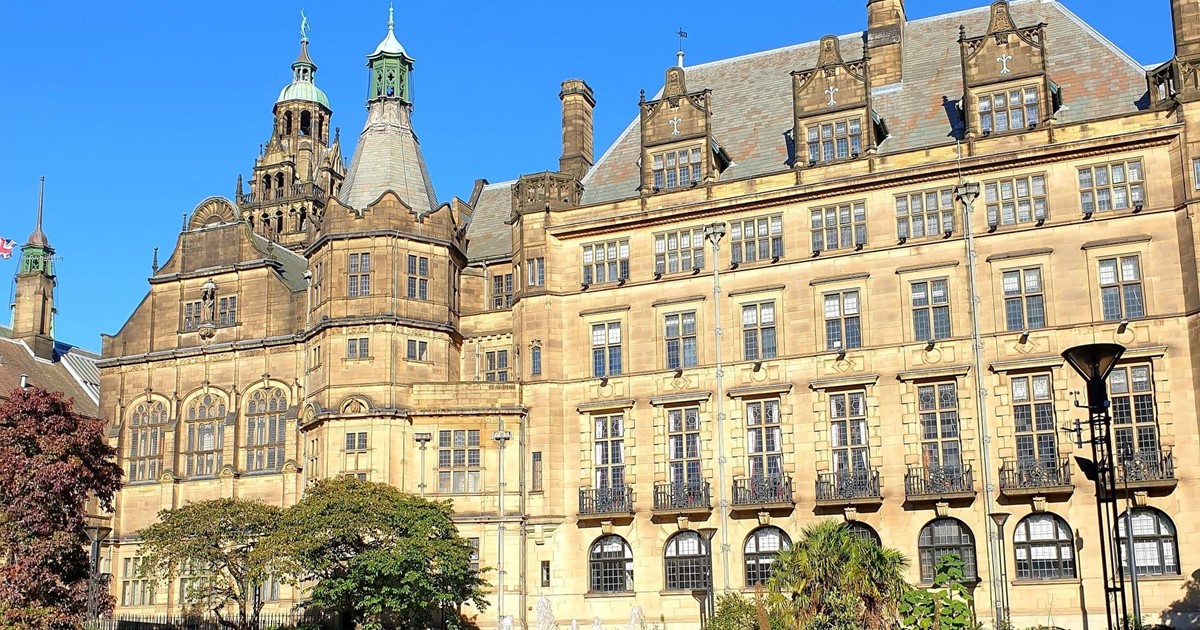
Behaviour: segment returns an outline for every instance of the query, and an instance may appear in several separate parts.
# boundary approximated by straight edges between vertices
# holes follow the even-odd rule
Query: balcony
[[[1116,476],[1118,491],[1123,490],[1173,489],[1177,484],[1172,453],[1168,450],[1156,451],[1140,451],[1127,457],[1118,457]]]
[[[263,191],[257,190],[253,192],[244,194],[239,199],[239,205],[246,208],[253,208],[261,206],[287,203],[293,201],[306,200],[319,202],[322,207],[327,198],[325,190],[313,183],[300,183]]]
[[[657,483],[654,487],[654,512],[661,515],[678,516],[707,513],[712,511],[711,501],[710,484],[706,482],[689,482],[687,483]]]
[[[735,479],[733,485],[733,493],[732,510],[737,511],[760,511],[783,508],[791,509],[795,503],[793,495],[792,481],[789,475],[781,475],[758,476],[742,479]]]
[[[578,512],[580,520],[599,519],[610,519],[623,516],[627,517],[633,513],[633,492],[631,487],[624,486],[616,487],[584,488],[579,489],[579,508]]]
[[[1070,494],[1073,490],[1071,478],[1071,462],[1069,458],[1034,459],[1005,460],[1001,465],[999,484],[1002,495],[1012,497],[1022,497],[1039,495]]]
[[[843,507],[865,505],[879,505],[883,502],[878,470],[848,470],[832,472],[819,473],[816,483],[816,505],[827,507]]]
[[[910,467],[905,478],[905,486],[906,498],[910,501],[933,501],[959,499],[973,499],[975,495],[971,467],[968,465],[961,467]]]

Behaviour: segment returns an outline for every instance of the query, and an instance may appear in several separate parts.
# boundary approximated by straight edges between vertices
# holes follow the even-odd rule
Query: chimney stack
[[[867,37],[867,47],[870,58],[871,85],[875,87],[902,82],[902,44],[906,17],[903,0],[868,0],[867,5],[868,20]]]
[[[1179,59],[1189,59],[1200,56],[1200,0],[1171,0],[1172,17],[1174,30],[1175,56]]]
[[[563,82],[560,97],[562,104],[562,154],[559,161],[559,172],[571,175],[580,181],[593,165],[593,112],[595,101],[592,90],[583,80],[571,79]]]

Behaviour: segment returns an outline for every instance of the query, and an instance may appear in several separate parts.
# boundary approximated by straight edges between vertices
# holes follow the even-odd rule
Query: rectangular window
[[[365,359],[369,358],[369,338],[364,337],[362,338],[351,338],[347,340],[347,344],[346,359]]]
[[[478,493],[481,487],[480,482],[481,458],[479,430],[440,430],[439,434],[438,469],[438,493]]]
[[[155,604],[155,584],[153,580],[142,576],[145,565],[145,560],[139,556],[131,558],[124,558],[122,564],[122,572],[121,605],[126,607],[139,606],[150,606]]]
[[[498,310],[507,309],[511,306],[513,299],[513,273],[499,274],[492,277],[492,310]]]
[[[218,303],[218,324],[224,326],[229,326],[237,324],[237,296],[221,297]]]
[[[476,537],[471,537],[467,539],[471,549],[470,558],[470,566],[472,571],[478,572],[480,565],[480,538]]]
[[[348,275],[348,297],[370,296],[371,276],[371,254],[364,252],[349,254]]]
[[[869,469],[868,442],[866,412],[865,391],[830,394],[830,419],[831,433],[830,438],[833,454],[833,468],[838,473],[865,471]]]
[[[861,117],[855,117],[811,125],[806,128],[808,159],[810,163],[829,162],[851,158],[857,158],[862,152],[863,138]]]
[[[593,377],[615,376],[622,374],[622,345],[621,322],[608,322],[591,325],[592,341]]]
[[[1039,266],[1023,269],[1002,272],[1002,283],[1005,299],[1005,316],[1007,331],[1022,331],[1046,327],[1046,319],[1042,273]]]
[[[531,492],[541,492],[543,488],[543,460],[541,452],[532,452],[531,471]]]
[[[409,254],[407,258],[407,295],[409,299],[424,300],[429,300],[428,291],[430,274],[429,261],[428,257]]]
[[[731,245],[731,263],[735,264],[781,258],[783,253],[782,215],[733,221],[730,225]]]
[[[897,237],[902,240],[948,234],[952,234],[955,229],[954,202],[954,192],[952,188],[946,188],[899,195],[895,196],[895,205],[897,221]]]
[[[992,181],[984,183],[984,197],[986,208],[988,225],[992,227],[1000,225],[1011,225],[1045,221],[1047,217],[1047,194],[1045,176],[1040,174]]]
[[[1110,258],[1099,260],[1099,282],[1101,289],[1102,312],[1104,321],[1115,321],[1145,317],[1145,307],[1139,257],[1135,255]]]
[[[704,268],[704,228],[692,228],[688,229],[655,234],[655,273],[659,275],[698,271]]]
[[[950,382],[919,386],[918,390],[923,464],[927,477],[935,476],[935,472],[942,471],[952,478],[962,472],[961,448],[959,434],[958,402],[956,384]]]
[[[867,244],[867,235],[865,201],[854,202],[820,208],[811,209],[811,237],[813,252],[850,248],[858,248]]]
[[[1141,159],[1136,159],[1095,166],[1085,167],[1078,169],[1078,178],[1082,211],[1089,214],[1094,212],[1125,209],[1143,205],[1144,199],[1144,175]]]
[[[189,410],[189,419],[187,423],[185,453],[185,476],[190,477],[204,477],[216,475],[221,469],[223,457],[224,411],[223,404],[218,414],[203,416],[204,407],[200,407],[201,415],[195,418],[196,406]]]
[[[542,374],[542,350],[540,346],[532,346],[530,356],[531,375],[537,376]]]
[[[408,360],[423,361],[428,361],[428,342],[424,341],[409,339],[406,345],[406,357]]]
[[[687,187],[699,182],[702,176],[702,151],[700,147],[691,147],[652,155],[654,187],[657,190],[667,190],[683,187]]]
[[[544,560],[540,562],[540,574],[541,578],[540,583],[543,588],[548,588],[551,584],[551,568],[550,561]]]
[[[317,262],[314,267],[313,277],[311,283],[313,298],[311,307],[315,309],[321,302],[323,282],[323,262]]]
[[[747,402],[745,407],[747,432],[750,476],[755,479],[780,476],[783,472],[782,463],[782,440],[780,410],[780,404],[778,398],[759,401]]]
[[[1200,190],[1200,158],[1196,158],[1192,160],[1193,170],[1193,181],[1194,189]]]
[[[827,350],[836,350],[858,348],[862,346],[862,331],[860,313],[859,291],[851,290],[824,295],[824,312]]]
[[[916,282],[911,284],[911,298],[915,340],[922,341],[946,339],[951,336],[950,314],[947,279]]]
[[[188,302],[184,304],[184,308],[183,331],[196,330],[199,326],[202,320],[202,304],[199,300],[192,302]]]
[[[1155,409],[1155,402],[1151,367],[1145,364],[1116,367],[1108,377],[1116,452],[1119,461],[1123,453],[1153,457],[1153,466],[1159,466],[1157,458],[1160,445]]]
[[[349,432],[345,434],[345,450],[347,453],[354,452],[363,452],[367,450],[367,432]]]
[[[696,366],[698,362],[697,347],[696,314],[695,310],[665,315],[665,329],[664,333],[667,369],[674,370]]]
[[[526,276],[527,286],[532,287],[540,287],[545,285],[545,260],[543,256],[526,260]]]
[[[700,454],[701,444],[698,407],[668,409],[668,451],[670,482],[674,484],[690,484],[703,482]]]
[[[1051,376],[1046,373],[1012,378],[1010,383],[1014,418],[1014,428],[1018,466],[1027,468],[1041,463],[1045,466],[1055,466],[1057,461],[1057,427],[1054,415]]]
[[[629,245],[628,240],[618,240],[609,242],[592,244],[583,246],[583,284],[602,284],[627,280],[629,276]]]
[[[492,382],[503,382],[508,381],[508,350],[503,350],[487,351],[485,354],[486,367],[485,374],[485,380]]]
[[[774,358],[777,354],[775,307],[774,301],[755,304],[742,305],[743,345],[744,360],[757,360]]]
[[[625,486],[624,431],[624,419],[622,414],[593,416],[594,430],[594,456],[595,488],[620,488]]]
[[[1039,93],[1038,88],[1032,86],[995,92],[978,97],[977,108],[980,119],[980,128],[984,135],[1009,131],[1017,131],[1035,127],[1039,121],[1039,111],[1038,107]]]
[[[320,351],[321,347],[318,345],[314,345],[311,352],[312,362],[311,367],[318,367],[321,363],[321,355]]]

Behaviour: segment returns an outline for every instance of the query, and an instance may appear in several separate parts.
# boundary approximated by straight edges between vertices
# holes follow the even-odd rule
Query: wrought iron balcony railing
[[[615,487],[583,488],[579,489],[579,514],[584,515],[633,513],[633,495],[632,488],[627,486],[617,486]]]
[[[906,496],[913,498],[950,495],[957,494],[970,494],[974,492],[972,471],[970,465],[964,466],[910,467],[905,478],[905,484]]]
[[[686,483],[659,483],[654,486],[654,510],[688,510],[711,509],[710,483],[706,482],[688,482]]]
[[[1000,470],[1000,491],[1019,491],[1025,489],[1032,490],[1071,486],[1071,465],[1070,458],[1058,458],[1028,459],[1004,460]]]
[[[850,501],[866,499],[882,499],[878,470],[847,470],[833,472],[819,473],[816,483],[816,501],[827,502]]]
[[[1170,450],[1146,450],[1123,456],[1118,456],[1118,462],[1116,480],[1119,487],[1127,483],[1132,486],[1172,481],[1176,480],[1173,457]]]
[[[789,504],[793,502],[792,480],[788,475],[780,474],[778,475],[756,476],[743,479],[735,479],[733,486],[733,505],[744,505]]]

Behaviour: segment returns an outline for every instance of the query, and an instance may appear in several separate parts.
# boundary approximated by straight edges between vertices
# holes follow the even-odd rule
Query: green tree
[[[91,569],[85,530],[85,504],[93,496],[104,510],[112,510],[112,497],[119,487],[122,473],[115,461],[115,452],[104,437],[104,421],[74,413],[70,399],[34,386],[13,391],[0,408],[0,627],[24,630],[52,630],[81,627],[87,612]],[[111,608],[112,598],[104,591],[92,594],[102,613]]]
[[[973,614],[973,593],[966,587],[965,564],[957,554],[948,554],[939,558],[935,565],[935,576],[931,590],[913,589],[905,594],[900,605],[901,625],[906,630],[973,630],[978,627]]]
[[[309,606],[325,612],[339,614],[344,625],[373,630],[385,627],[426,628],[444,614],[448,628],[470,627],[457,612],[466,601],[483,610],[485,582],[471,565],[473,550],[468,541],[460,536],[451,518],[451,503],[428,501],[384,484],[363,482],[347,476],[323,480],[308,490],[303,499],[286,511],[271,548],[278,549],[283,573],[312,583]]]
[[[770,605],[757,591],[754,599],[749,599],[736,591],[719,596],[716,601],[716,611],[709,623],[708,630],[788,630],[789,626],[786,616],[776,607]]]
[[[139,551],[143,559],[142,572],[147,577],[173,579],[184,575],[188,576],[186,597],[193,610],[213,612],[221,625],[232,630],[257,630],[263,601],[254,594],[271,575],[275,553],[267,544],[283,515],[282,509],[257,501],[227,498],[191,503],[179,508],[160,512],[159,521],[141,531],[142,544]],[[235,618],[226,618],[225,614],[231,607],[235,612]]]
[[[773,566],[773,576],[768,583],[771,604],[785,612],[796,630],[875,630],[891,627],[895,620],[901,597],[909,588],[902,577],[909,561],[900,551],[880,547],[875,542],[854,534],[842,522],[826,521],[807,528],[791,548],[780,553]]]

